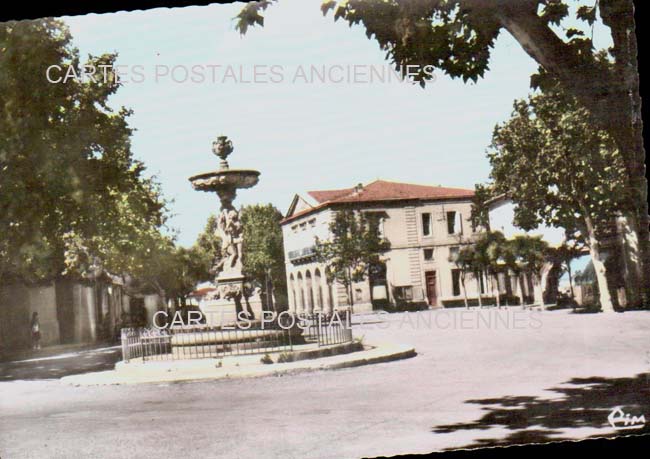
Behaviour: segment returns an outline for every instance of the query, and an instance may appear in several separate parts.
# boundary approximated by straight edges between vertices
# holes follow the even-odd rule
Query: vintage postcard
[[[261,0],[0,22],[0,457],[333,458],[381,457],[640,435],[650,432],[650,238],[634,2],[627,0]]]

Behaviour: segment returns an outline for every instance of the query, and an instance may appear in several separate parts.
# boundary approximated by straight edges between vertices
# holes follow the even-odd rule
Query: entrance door
[[[435,271],[426,271],[425,274],[425,278],[426,288],[428,303],[431,306],[437,306],[436,273]]]
[[[386,276],[387,272],[385,263],[379,263],[370,265],[369,278],[371,298],[373,309],[384,309],[388,304],[388,293]]]

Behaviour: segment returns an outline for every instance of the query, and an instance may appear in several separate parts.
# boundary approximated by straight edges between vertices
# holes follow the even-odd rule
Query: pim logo
[[[644,415],[638,416],[632,416],[623,412],[623,411],[620,407],[616,407],[607,417],[609,423],[614,429],[618,430],[622,430],[639,429],[644,427],[646,422]]]

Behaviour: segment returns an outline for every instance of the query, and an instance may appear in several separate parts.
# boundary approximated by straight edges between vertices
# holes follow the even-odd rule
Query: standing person
[[[33,312],[31,321],[30,325],[32,342],[32,348],[35,350],[41,350],[40,338],[41,340],[40,326],[37,312]]]

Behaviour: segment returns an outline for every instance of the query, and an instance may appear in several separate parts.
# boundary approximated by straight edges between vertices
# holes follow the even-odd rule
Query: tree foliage
[[[526,274],[538,277],[545,263],[552,257],[551,250],[547,242],[543,240],[541,236],[517,235],[505,243],[504,253],[505,265],[514,275]]]
[[[142,254],[151,249],[166,218],[165,205],[156,182],[144,176],[144,165],[133,157],[130,140],[131,132],[127,119],[131,112],[124,108],[112,110],[108,99],[120,88],[109,72],[108,79],[70,79],[65,83],[49,83],[46,78],[46,70],[51,65],[74,68],[77,75],[82,73],[80,57],[67,28],[62,22],[50,18],[33,21],[10,22],[0,25],[0,173],[0,276],[13,276],[28,280],[48,279],[69,271],[84,275],[104,269],[117,273],[136,269]],[[95,57],[89,56],[86,64],[93,66],[112,65],[116,57],[113,53]]]
[[[351,291],[352,283],[365,280],[371,266],[380,263],[382,253],[389,249],[389,242],[380,235],[379,228],[380,220],[375,216],[361,211],[357,212],[349,209],[337,210],[329,226],[330,238],[326,240],[315,239],[315,250],[316,258],[326,266],[327,281],[335,280],[345,286],[350,305],[353,301]]]
[[[616,230],[613,224],[617,215],[632,212],[633,201],[625,184],[625,166],[616,144],[606,132],[594,128],[582,107],[569,97],[557,92],[529,97],[527,101],[516,101],[511,119],[495,128],[489,157],[494,191],[508,195],[515,204],[515,225],[529,231],[542,224],[565,229],[568,238],[587,244],[598,272],[601,304],[606,311],[612,309],[600,246],[602,240],[613,236]]]
[[[630,208],[631,200],[626,188],[624,166],[621,156],[611,137],[601,130],[595,129],[586,116],[585,111],[570,98],[557,93],[534,95],[528,99],[515,102],[511,119],[495,128],[488,157],[491,165],[491,185],[496,193],[506,193],[515,203],[515,225],[529,231],[542,224],[565,229],[571,238],[582,240],[586,237],[585,217],[592,218],[600,235],[605,234],[610,230],[612,222],[617,213]]]
[[[342,19],[352,26],[358,25],[364,28],[369,39],[375,39],[388,58],[397,67],[432,65],[454,78],[476,81],[488,71],[491,51],[501,30],[509,32],[531,58],[539,64],[539,71],[531,77],[531,86],[545,91],[560,90],[573,97],[586,110],[584,114],[599,129],[608,133],[621,152],[625,175],[625,183],[633,210],[630,215],[640,246],[643,288],[646,302],[650,302],[650,239],[641,109],[633,1],[625,0],[506,0],[324,0],[321,7],[324,14],[332,12],[335,20]],[[262,12],[277,0],[268,0],[248,3],[238,16],[238,29],[244,34],[251,25],[264,25]],[[613,45],[607,50],[596,49],[589,31],[598,19],[609,29]],[[424,86],[431,73],[420,72],[413,79]]]
[[[272,288],[278,295],[286,296],[286,273],[285,268],[283,238],[280,223],[283,217],[282,213],[271,204],[263,205],[244,206],[241,211],[241,216],[243,228],[243,244],[244,248],[243,261],[243,272],[258,285],[265,288],[268,281],[272,283]]]
[[[482,229],[490,230],[489,215],[489,209],[487,203],[490,199],[496,197],[496,194],[494,190],[491,186],[483,184],[476,184],[474,194],[472,198],[472,203],[470,219],[473,230],[476,231],[482,228]]]
[[[497,283],[497,292],[500,288],[498,278],[499,274],[514,275],[521,279],[521,275],[531,276],[539,282],[542,268],[553,256],[553,252],[542,238],[537,236],[518,235],[511,239],[506,239],[502,233],[497,231],[488,231],[480,234],[475,244],[470,244],[462,247],[454,261],[456,265],[461,271],[461,280],[464,292],[467,273],[478,279],[485,274]],[[501,302],[497,293],[497,305]],[[479,304],[481,304],[481,296],[479,292]],[[467,307],[467,298],[465,302]]]

